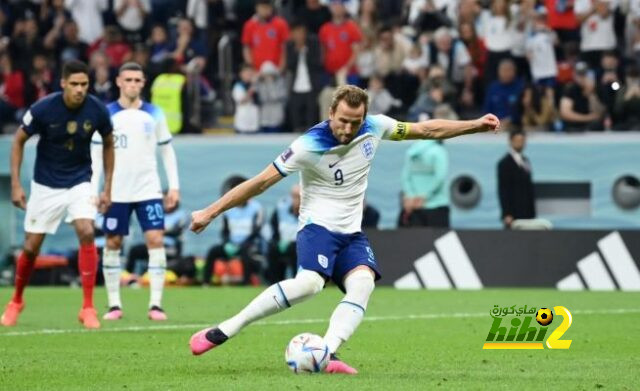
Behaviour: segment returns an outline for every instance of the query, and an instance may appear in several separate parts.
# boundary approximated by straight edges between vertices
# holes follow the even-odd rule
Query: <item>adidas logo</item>
[[[618,232],[614,232],[599,240],[597,244],[599,251],[595,251],[577,262],[578,271],[572,273],[557,282],[556,287],[560,290],[585,290],[612,291],[618,288],[623,291],[640,291],[640,272],[632,257]]]
[[[423,288],[432,289],[481,289],[483,285],[464,248],[459,238],[455,232],[451,231],[433,242],[437,251],[432,251],[414,261],[414,271],[408,273],[394,281],[394,288],[399,289],[419,289]]]

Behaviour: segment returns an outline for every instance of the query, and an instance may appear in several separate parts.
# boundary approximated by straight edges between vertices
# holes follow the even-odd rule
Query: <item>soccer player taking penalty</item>
[[[500,124],[498,118],[491,113],[472,121],[431,120],[415,123],[403,123],[383,115],[367,116],[368,97],[365,91],[355,86],[344,86],[335,91],[329,114],[329,120],[316,125],[297,139],[271,164],[259,174],[232,189],[206,208],[192,213],[191,231],[202,232],[212,220],[224,212],[263,192],[287,175],[300,171],[301,199],[297,240],[298,271],[296,276],[270,286],[236,315],[213,327],[201,330],[191,337],[190,346],[193,354],[198,355],[222,344],[252,322],[283,310],[316,294],[322,290],[327,280],[332,279],[345,294],[331,316],[329,326],[324,338],[332,356],[325,372],[356,374],[356,370],[338,359],[335,354],[338,349],[354,332],[362,320],[369,298],[380,275],[378,264],[367,238],[360,228],[363,210],[363,203],[370,166],[380,140],[444,139],[467,134],[497,130]]]
[[[83,291],[83,304],[77,319],[87,328],[93,329],[101,327],[92,301],[97,268],[98,256],[94,241],[94,221],[98,205],[102,212],[106,212],[111,204],[111,185],[114,163],[114,152],[111,123],[107,109],[97,98],[87,93],[89,86],[88,65],[78,61],[70,61],[63,65],[61,83],[62,91],[50,94],[32,105],[25,114],[14,138],[11,153],[11,183],[12,201],[15,206],[26,210],[24,223],[25,239],[22,252],[18,258],[16,266],[14,295],[0,318],[0,323],[5,326],[16,326],[19,315],[24,308],[23,294],[46,234],[54,234],[66,213],[74,226],[79,242],[79,269]],[[90,143],[94,133],[101,138],[104,146],[102,155],[98,162],[104,164],[105,176],[104,186],[97,205],[91,189],[91,166]],[[37,147],[34,172],[28,203],[20,181],[20,169],[27,139],[36,133],[40,136]]]
[[[179,182],[176,156],[171,142],[172,138],[164,114],[160,108],[141,99],[141,94],[145,81],[142,67],[136,63],[130,62],[121,65],[116,82],[120,90],[119,99],[107,106],[114,126],[115,160],[115,170],[113,176],[112,203],[111,207],[104,217],[103,230],[106,235],[106,243],[103,253],[103,271],[108,298],[109,311],[102,318],[106,320],[119,320],[123,315],[120,293],[120,275],[121,269],[120,254],[123,236],[128,235],[131,214],[134,210],[144,233],[148,254],[148,271],[150,278],[150,297],[148,315],[149,319],[159,321],[167,319],[161,303],[165,279],[166,259],[164,244],[164,211],[171,212],[179,203]],[[163,204],[161,185],[157,170],[156,151],[158,145],[169,184],[169,190]],[[92,181],[95,193],[97,193],[101,167],[95,165]],[[100,139],[94,137],[92,152],[94,156],[99,155],[102,148]]]

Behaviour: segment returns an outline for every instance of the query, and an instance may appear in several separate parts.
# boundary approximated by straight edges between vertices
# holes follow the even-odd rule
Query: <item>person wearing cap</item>
[[[283,72],[286,61],[285,57],[286,53],[285,49],[285,45],[289,37],[289,25],[284,19],[274,14],[274,8],[271,0],[257,0],[255,8],[256,12],[253,17],[246,22],[243,27],[241,40],[243,45],[243,56],[245,63],[252,65],[255,71],[259,71],[264,62],[269,61],[276,65]]]
[[[564,130],[569,131],[601,130],[603,126],[604,107],[597,96],[596,91],[595,73],[589,69],[588,65],[584,62],[578,62],[575,67],[574,82],[567,85],[560,101],[560,116],[564,124]]]

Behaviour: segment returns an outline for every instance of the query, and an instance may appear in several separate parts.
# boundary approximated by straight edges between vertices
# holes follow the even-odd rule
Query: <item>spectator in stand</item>
[[[296,184],[292,186],[289,195],[279,200],[270,220],[270,223],[272,236],[269,242],[268,259],[268,266],[265,274],[266,280],[270,283],[275,283],[284,279],[289,271],[290,275],[295,275],[297,262],[296,253],[296,240],[298,228],[298,220],[300,204],[300,186]]]
[[[238,81],[234,85],[232,91],[232,97],[235,103],[234,126],[237,133],[253,133],[258,132],[260,128],[259,113],[259,108],[256,103],[255,72],[251,65],[245,64],[241,68]]]
[[[65,5],[78,25],[79,29],[79,36],[81,41],[91,46],[97,39],[103,36],[104,28],[102,13],[108,10],[109,0],[65,0]]]
[[[503,59],[500,63],[498,71],[498,79],[489,85],[484,105],[484,111],[493,113],[501,120],[501,126],[505,129],[509,129],[511,126],[520,124],[520,119],[518,109],[518,103],[524,88],[524,83],[521,79],[517,77],[516,68],[514,61],[510,59]]]
[[[587,62],[590,68],[595,70],[599,69],[602,55],[604,51],[615,50],[617,47],[617,41],[614,26],[614,13],[615,3],[611,0],[575,0],[575,5],[574,9],[577,16],[581,23],[581,38],[580,45],[581,57],[583,61]]]
[[[88,52],[90,57],[94,51],[101,51],[105,53],[110,60],[110,65],[114,68],[119,68],[123,63],[131,60],[131,47],[125,40],[119,28],[115,25],[105,26],[104,32],[104,36],[95,41],[89,48]]]
[[[358,24],[363,35],[371,34],[375,35],[379,30],[381,26],[380,22],[379,13],[378,13],[375,0],[362,0],[360,6],[358,20]]]
[[[614,117],[616,121],[614,125],[614,129],[619,130],[637,130],[640,126],[640,70],[637,64],[633,63],[627,66],[625,76],[625,84],[616,94],[614,109]]]
[[[14,68],[11,57],[6,51],[0,54],[0,126],[4,125],[8,123],[17,122],[21,116],[22,109],[25,109],[25,80],[23,72],[21,70]]]
[[[172,45],[169,39],[167,31],[163,25],[154,25],[151,30],[150,36],[146,44],[149,49],[149,62],[150,62],[148,71],[150,80],[154,79],[155,76],[161,73],[165,63],[166,63],[167,59],[172,58],[173,53],[172,49]]]
[[[122,30],[127,41],[131,44],[139,43],[143,41],[143,35],[147,17],[151,10],[151,5],[150,0],[113,0],[113,10],[118,24]]]
[[[429,65],[438,64],[443,68],[448,79],[452,81],[456,89],[457,94],[465,105],[471,105],[473,102],[473,88],[474,72],[469,53],[465,45],[462,41],[453,38],[450,29],[443,27],[434,32],[433,41],[428,47],[427,57]]]
[[[44,47],[48,50],[52,50],[56,55],[56,61],[61,64],[73,60],[88,61],[88,45],[79,39],[77,22],[69,18],[62,26],[55,25],[47,34],[44,39]]]
[[[296,12],[295,15],[296,20],[301,24],[306,26],[311,35],[318,35],[320,29],[322,25],[331,20],[331,13],[325,5],[321,4],[320,0],[306,0],[304,6],[299,8]]]
[[[434,64],[429,68],[427,77],[421,85],[419,89],[417,98],[410,108],[407,117],[412,121],[420,121],[424,118],[428,118],[433,117],[436,110],[439,106],[445,104],[450,106],[455,102],[456,96],[456,89],[447,77],[442,67],[438,64]]]
[[[41,31],[48,34],[51,30],[56,29],[60,30],[67,21],[72,20],[71,14],[65,9],[64,0],[43,0],[40,6],[39,21]]]
[[[428,60],[426,55],[419,44],[414,44],[409,51],[402,64],[403,72],[413,76],[417,79],[421,77],[421,73],[428,68]]]
[[[287,44],[287,69],[289,77],[289,112],[291,116],[291,127],[294,132],[303,132],[317,122],[318,114],[318,95],[322,85],[321,75],[322,75],[321,55],[319,43],[316,36],[307,34],[307,29],[303,24],[295,23],[291,25],[291,40]]]
[[[515,34],[515,26],[509,8],[508,0],[492,0],[489,15],[483,25],[484,30],[479,31],[487,46],[488,52],[487,64],[485,68],[484,78],[486,86],[490,84],[497,78],[498,67],[502,60],[507,58],[511,58],[511,51],[513,47],[513,37]]]
[[[25,88],[25,100],[26,106],[30,106],[37,101],[52,92],[52,85],[53,77],[47,56],[43,53],[38,53],[33,58],[31,70],[29,73],[29,79]]]
[[[324,64],[324,69],[330,76],[334,76],[339,79],[338,84],[344,83],[349,79],[356,82],[356,71],[354,66],[359,52],[359,45],[362,40],[362,34],[360,29],[354,21],[349,18],[347,11],[344,5],[344,0],[331,0],[330,8],[332,16],[331,20],[323,25],[319,32],[319,38],[321,46],[323,50]]]
[[[271,63],[270,60],[262,63],[255,87],[259,104],[259,115],[261,131],[267,133],[273,133],[282,132],[285,119],[285,110],[287,98],[287,92],[286,83],[275,64]]]
[[[574,6],[575,0],[544,0],[544,5],[548,13],[547,16],[547,25],[557,33],[560,42],[580,42],[580,24],[574,12]]]
[[[554,46],[557,41],[556,34],[546,25],[547,11],[542,6],[536,10],[532,33],[526,40],[526,50],[532,79],[535,84],[552,87],[554,87],[558,70],[555,54]]]
[[[560,116],[563,121],[563,127],[565,131],[573,131],[602,130],[605,108],[598,98],[596,91],[596,86],[595,73],[589,69],[587,63],[580,62],[575,65],[574,82],[566,86],[564,93],[560,101]]]
[[[186,73],[187,69],[199,73],[206,67],[206,54],[207,56],[206,44],[197,34],[192,20],[185,18],[179,20],[177,28],[177,38],[175,43],[171,46],[172,56],[177,63],[182,64],[182,71]]]
[[[16,22],[13,35],[9,45],[10,52],[16,68],[28,72],[32,64],[32,58],[37,53],[45,51],[40,37],[37,21],[34,16],[28,13],[29,17],[25,19]]]
[[[535,200],[535,194],[532,180],[531,165],[529,160],[523,153],[525,147],[526,139],[525,133],[521,131],[514,131],[509,134],[510,149],[508,153],[500,160],[497,166],[498,182],[498,191],[501,210],[501,218],[505,228],[510,228],[514,220],[521,219],[532,219],[536,217]]]
[[[401,45],[396,43],[392,28],[389,26],[382,26],[378,32],[377,37],[377,42],[374,49],[375,61],[375,73],[384,78],[391,75],[396,75],[401,73],[403,64],[405,57],[405,50]]]
[[[380,76],[375,75],[370,78],[368,87],[369,101],[369,107],[368,114],[372,115],[381,114],[389,114],[394,108],[398,108],[402,106],[402,102],[398,99],[394,98],[385,87],[384,79]]]
[[[542,85],[530,84],[523,91],[520,103],[520,108],[522,129],[527,132],[532,131],[546,131],[551,130],[557,118],[557,113],[555,107],[555,95],[552,87]]]
[[[409,23],[418,31],[421,32],[432,33],[442,27],[451,27],[451,22],[441,10],[436,8],[435,0],[422,0],[412,2],[412,6],[418,6],[413,8],[420,7],[416,10],[411,10],[410,13],[416,14],[414,21]]]
[[[374,75],[376,66],[375,45],[375,36],[366,32],[363,36],[359,51],[357,56],[355,65],[361,87],[367,86],[370,78]]]
[[[242,33],[243,55],[245,63],[252,65],[256,71],[260,70],[263,63],[269,61],[276,65],[283,72],[286,66],[286,50],[285,46],[289,36],[289,27],[287,22],[282,18],[274,14],[274,8],[271,0],[257,0],[255,8],[256,12],[254,16],[244,24]]]

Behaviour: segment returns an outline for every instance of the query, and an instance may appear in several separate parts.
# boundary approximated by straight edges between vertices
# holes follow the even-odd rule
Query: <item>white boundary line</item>
[[[147,331],[180,330],[195,330],[211,326],[211,324],[176,324],[174,325],[132,326],[126,327],[108,328],[97,330],[89,330],[81,328],[73,329],[44,329],[28,331],[16,331],[0,333],[0,337],[11,337],[37,335],[73,334],[82,333],[126,332]],[[455,318],[471,318],[490,317],[489,312],[476,312],[474,313],[447,313],[417,314],[390,316],[373,316],[365,317],[363,321],[370,322],[387,321],[410,320],[444,319]],[[640,308],[623,308],[619,309],[599,310],[580,310],[570,311],[575,315],[595,315],[618,314],[631,314],[640,313]],[[274,321],[260,321],[253,324],[259,326],[286,325],[304,324],[328,323],[328,318],[321,319],[297,319]]]

